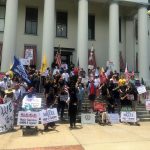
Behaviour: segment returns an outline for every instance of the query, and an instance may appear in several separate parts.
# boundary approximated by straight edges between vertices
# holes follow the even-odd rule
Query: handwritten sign
[[[141,94],[146,93],[146,88],[143,84],[142,86],[137,87],[138,94]]]
[[[13,128],[14,122],[14,110],[12,102],[9,102],[5,104],[1,104],[0,107],[0,133],[3,132],[9,131],[9,130]]]
[[[146,110],[150,111],[150,99],[147,99],[145,100]]]
[[[25,97],[24,98],[22,104],[22,108],[32,108],[30,109],[37,108],[41,108],[41,103],[42,99],[41,98],[31,97],[33,98]]]
[[[126,112],[121,112],[121,122],[136,122],[136,112],[134,111],[130,111]]]
[[[120,123],[119,118],[119,114],[115,113],[113,114],[108,114],[108,118],[111,123],[112,124],[116,124]]]
[[[37,126],[39,122],[39,112],[30,112],[20,111],[19,110],[18,115],[17,125],[28,126]]]
[[[40,112],[41,120],[42,124],[44,124],[57,121],[59,120],[58,117],[58,113],[56,108],[52,108],[54,109],[49,109],[43,110]]]
[[[95,124],[95,114],[81,114],[81,123],[84,124]]]

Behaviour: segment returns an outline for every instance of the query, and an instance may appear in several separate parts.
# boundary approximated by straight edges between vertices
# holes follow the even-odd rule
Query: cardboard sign
[[[150,99],[147,99],[145,100],[146,110],[150,111]]]
[[[95,114],[81,114],[81,123],[84,124],[95,124]]]
[[[14,108],[12,103],[11,101],[5,104],[1,104],[0,107],[0,133],[3,132],[9,131],[9,130],[13,128],[14,122]]]
[[[42,110],[40,113],[41,120],[42,124],[44,124],[57,121],[59,120],[58,117],[58,113],[56,108],[52,108],[54,109],[50,109]]]
[[[108,114],[108,118],[111,123],[112,124],[116,124],[120,123],[119,118],[119,114],[115,113],[114,114],[112,113],[113,114]]]
[[[17,125],[28,126],[37,126],[39,122],[39,112],[30,112],[20,111],[19,110],[18,115]]]
[[[137,87],[138,94],[141,94],[146,93],[146,88],[143,84],[142,86]]]
[[[130,111],[126,112],[121,112],[121,122],[136,122],[136,112],[134,111]]]
[[[37,108],[41,108],[41,103],[42,99],[40,98],[38,98],[34,97],[30,98],[26,96],[27,97],[24,97],[22,104],[22,108],[28,108],[32,109]]]

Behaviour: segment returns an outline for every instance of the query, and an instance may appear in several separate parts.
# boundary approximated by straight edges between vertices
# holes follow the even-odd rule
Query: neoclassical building
[[[139,72],[140,76],[144,78],[148,82],[150,78],[150,54],[149,50],[150,44],[150,38],[149,34],[150,26],[149,16],[147,14],[147,10],[149,6],[149,0],[6,0],[0,0],[0,51],[1,71],[7,71],[13,61],[13,57],[14,55],[21,58],[30,58],[32,64],[40,68],[41,62],[44,55],[46,55],[49,66],[54,60],[55,54],[60,44],[62,56],[62,61],[68,64],[72,62],[77,65],[77,63],[87,71],[88,61],[88,51],[93,44],[95,51],[96,62],[98,66],[102,66],[105,67],[108,60],[114,62],[114,69],[119,71],[124,68],[127,62],[130,71],[134,70]]]

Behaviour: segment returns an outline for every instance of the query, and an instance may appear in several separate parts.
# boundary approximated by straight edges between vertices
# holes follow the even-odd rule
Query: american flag
[[[58,66],[60,69],[61,65],[61,53],[57,51],[55,58],[55,62]]]

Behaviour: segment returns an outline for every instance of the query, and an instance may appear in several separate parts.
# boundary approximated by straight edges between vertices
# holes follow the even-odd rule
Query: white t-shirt
[[[94,84],[97,88],[100,84],[100,79],[99,78],[95,78],[94,80]]]
[[[64,78],[66,82],[68,82],[69,76],[69,74],[67,73],[63,73],[62,76],[63,80]]]

